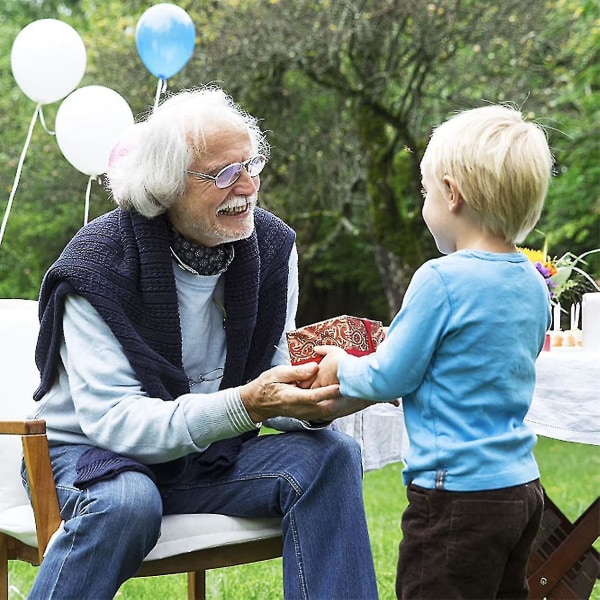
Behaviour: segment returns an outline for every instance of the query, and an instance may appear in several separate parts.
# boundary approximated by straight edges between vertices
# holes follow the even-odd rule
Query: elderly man
[[[251,517],[282,516],[284,593],[286,598],[376,598],[377,590],[362,498],[361,452],[351,438],[322,425],[366,406],[340,397],[338,386],[304,390],[317,365],[289,366],[274,349],[285,347],[285,331],[293,328],[297,303],[297,257],[294,232],[274,215],[256,206],[261,174],[270,148],[257,123],[216,86],[174,94],[136,127],[135,139],[117,151],[109,172],[109,187],[119,208],[91,222],[75,236],[46,275],[40,293],[41,328],[36,357],[41,374],[36,417],[46,419],[64,528],[49,549],[29,598],[112,598],[125,580],[134,575],[158,539],[162,514],[210,512]],[[289,432],[283,435],[257,436],[264,421]]]

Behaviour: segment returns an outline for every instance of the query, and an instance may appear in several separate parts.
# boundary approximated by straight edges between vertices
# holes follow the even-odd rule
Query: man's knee
[[[355,439],[343,433],[327,429],[316,432],[307,433],[302,446],[296,448],[290,444],[290,456],[297,456],[290,465],[290,471],[296,474],[302,490],[318,482],[322,485],[339,480],[356,481],[362,477],[361,449],[359,445]]]
[[[145,475],[132,471],[126,471],[106,481],[100,482],[90,487],[88,496],[89,510],[106,512],[113,525],[119,522],[124,530],[136,531],[141,529],[158,539],[162,517],[162,503],[160,494],[154,483]]]
[[[356,466],[361,464],[361,451],[359,443],[353,437],[341,432],[333,430],[324,430],[323,433],[327,440],[327,451],[329,456],[337,461],[345,462],[350,466]]]

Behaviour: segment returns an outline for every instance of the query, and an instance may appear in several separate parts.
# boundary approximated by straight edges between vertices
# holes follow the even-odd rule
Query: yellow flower
[[[541,250],[535,250],[527,248],[519,247],[518,250],[524,254],[531,262],[544,264],[548,259]]]
[[[600,252],[600,249],[594,249],[577,256],[569,252],[558,258],[552,258],[546,254],[546,244],[543,250],[537,250],[521,247],[516,248],[522,253],[533,263],[544,278],[548,287],[551,299],[556,302],[564,292],[573,291],[582,283],[594,290],[600,291],[600,285],[578,265],[587,263],[582,259],[587,255]],[[578,293],[581,295],[582,289]]]

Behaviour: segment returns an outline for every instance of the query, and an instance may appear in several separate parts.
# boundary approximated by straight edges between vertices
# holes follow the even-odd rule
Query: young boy
[[[403,518],[396,588],[399,599],[498,598],[527,598],[526,568],[532,545],[541,520],[543,505],[538,468],[532,451],[537,437],[523,422],[531,402],[535,380],[535,363],[550,323],[549,299],[545,284],[530,261],[516,247],[533,228],[540,215],[551,175],[552,158],[543,130],[524,120],[519,111],[504,106],[488,106],[462,112],[435,129],[421,163],[424,202],[423,217],[444,257],[428,261],[417,270],[385,339],[374,354],[362,357],[347,356],[341,349],[323,345],[317,349],[323,356],[314,386],[340,382],[341,395],[382,402],[402,397],[409,444],[403,475],[409,502]]]

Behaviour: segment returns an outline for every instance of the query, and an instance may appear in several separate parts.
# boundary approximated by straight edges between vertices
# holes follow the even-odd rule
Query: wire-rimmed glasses
[[[240,177],[243,169],[246,169],[249,175],[253,178],[259,175],[268,161],[264,155],[257,154],[242,162],[238,162],[230,164],[221,169],[215,176],[191,170],[185,171],[189,174],[203,181],[213,181],[218,189],[224,189],[233,185]]]

